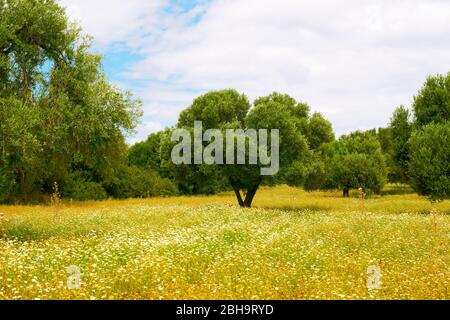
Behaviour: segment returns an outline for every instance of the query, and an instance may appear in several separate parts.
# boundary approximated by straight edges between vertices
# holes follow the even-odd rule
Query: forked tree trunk
[[[256,184],[248,189],[245,195],[245,199],[244,200],[241,194],[241,191],[237,184],[233,182],[233,181],[230,177],[229,179],[230,183],[232,186],[237,198],[239,206],[243,208],[251,208],[255,196],[258,190],[261,183],[261,180]]]
[[[246,198],[244,202],[244,207],[249,208],[253,207],[252,206],[253,201],[259,187],[259,184],[251,188],[247,191]]]

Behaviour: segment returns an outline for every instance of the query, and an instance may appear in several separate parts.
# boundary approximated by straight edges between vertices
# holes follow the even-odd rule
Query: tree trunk
[[[257,192],[262,181],[261,178],[258,182],[258,183],[248,189],[246,194],[245,195],[245,199],[242,198],[241,191],[238,185],[230,178],[229,177],[229,182],[231,185],[234,191],[240,207],[243,208],[251,208],[254,198]]]
[[[244,207],[245,205],[241,195],[239,186],[235,183],[231,177],[228,178],[230,184],[232,187],[235,193],[237,199],[240,206],[240,207]]]
[[[343,192],[343,197],[345,198],[349,198],[350,197],[349,190],[350,189],[344,189]]]
[[[248,190],[244,203],[244,207],[247,208],[251,208],[253,200],[257,190],[256,188],[251,188],[253,189]]]
[[[252,187],[248,189],[244,203],[244,207],[249,208],[251,208],[255,196],[258,190],[261,183],[261,180],[259,180],[257,184]]]
[[[241,208],[245,207],[245,204],[243,200],[241,195],[240,190],[234,187],[233,188],[236,195],[236,197]]]

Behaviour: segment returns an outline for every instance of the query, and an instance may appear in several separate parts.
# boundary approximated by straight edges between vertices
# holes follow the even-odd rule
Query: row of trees
[[[232,90],[210,92],[195,99],[191,106],[182,112],[175,127],[149,136],[148,140],[128,148],[124,137],[133,131],[141,114],[141,102],[110,84],[102,72],[101,57],[90,53],[90,40],[83,36],[79,28],[69,22],[63,9],[54,0],[0,0],[0,202],[42,200],[43,196],[53,193],[55,182],[64,197],[83,200],[115,197],[119,198],[182,194],[211,194],[227,190],[233,190],[241,207],[250,207],[259,186],[285,183],[310,190],[325,189],[342,189],[344,197],[349,195],[351,189],[360,189],[379,193],[386,181],[408,183],[419,193],[435,199],[447,198],[450,194],[450,149],[448,145],[450,134],[450,74],[429,77],[414,100],[412,112],[402,106],[396,110],[388,127],[364,132],[355,132],[336,139],[330,122],[318,113],[311,114],[310,106],[287,95],[276,93],[258,99],[251,104],[245,95]],[[194,121],[203,121],[203,129],[280,129],[280,172],[275,176],[264,177],[260,175],[261,165],[174,165],[170,158],[172,146],[171,133],[176,128],[193,129]]]
[[[419,194],[427,196],[434,200],[450,197],[450,72],[446,75],[438,75],[429,77],[414,99],[411,111],[403,105],[397,108],[394,112],[388,127],[364,132],[355,132],[323,147],[320,151],[319,164],[315,164],[319,169],[312,172],[312,176],[304,187],[308,189],[322,189],[341,188],[344,192],[344,196],[349,196],[349,189],[369,189],[378,194],[385,182],[410,184]]]
[[[281,167],[279,174],[273,177],[260,177],[259,166],[228,165],[224,166],[210,165],[187,165],[175,166],[171,163],[169,150],[173,145],[170,140],[171,129],[151,135],[147,141],[134,145],[129,152],[130,165],[156,170],[159,174],[176,182],[181,192],[187,194],[208,194],[231,189],[235,191],[239,204],[245,207],[251,206],[252,200],[259,186],[283,183],[303,187],[308,190],[329,189],[341,189],[345,198],[350,196],[350,189],[360,189],[366,192],[380,193],[386,182],[409,183],[418,193],[436,200],[450,197],[450,149],[448,145],[450,138],[450,72],[447,76],[439,75],[429,77],[414,100],[412,112],[402,105],[396,109],[388,127],[361,132],[357,131],[336,140],[330,123],[319,112],[311,115],[309,106],[286,95],[276,93],[257,99],[252,107],[246,97],[233,90],[210,92],[196,99],[191,106],[181,113],[176,128],[192,128],[194,121],[203,121],[204,130],[212,128],[239,128],[246,129],[279,128],[281,135],[280,149]]]
[[[392,117],[390,125],[385,131],[381,140],[384,144],[391,174],[390,179],[397,182],[410,183],[419,194],[429,196],[434,199],[441,199],[450,197],[450,149],[449,145],[450,137],[450,72],[446,75],[429,76],[424,85],[414,99],[411,112],[403,106],[398,107]]]

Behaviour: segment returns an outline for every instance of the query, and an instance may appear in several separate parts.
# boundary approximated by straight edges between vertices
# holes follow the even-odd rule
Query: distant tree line
[[[341,189],[344,197],[349,197],[351,189],[358,189],[365,194],[371,192],[379,194],[386,182],[410,184],[418,193],[434,200],[450,198],[450,74],[429,76],[414,100],[412,111],[403,106],[398,107],[392,116],[388,127],[361,132],[357,131],[343,136],[336,140],[330,123],[320,113],[310,114],[310,106],[287,95],[276,93],[257,99],[252,106],[244,95],[232,90],[210,92],[196,99],[191,106],[181,113],[177,128],[190,128],[196,119],[204,122],[206,128],[280,128],[281,140],[281,170],[277,176],[263,178],[258,175],[257,166],[224,166],[202,165],[174,166],[169,157],[171,129],[150,135],[148,139],[131,147],[128,154],[129,164],[141,168],[153,168],[162,176],[174,181],[182,194],[211,194],[227,190],[235,190],[239,204],[251,207],[251,201],[246,203],[244,199],[248,195],[253,198],[259,186],[285,183],[294,186],[301,186],[308,190]]]
[[[275,93],[256,99],[252,104],[245,95],[231,89],[206,93],[193,101],[192,105],[182,112],[175,127],[148,136],[147,140],[128,147],[125,142],[125,136],[132,133],[141,115],[141,102],[110,84],[102,72],[101,57],[90,52],[90,40],[82,35],[78,26],[69,23],[64,10],[55,1],[37,0],[31,1],[9,0],[0,3],[0,203],[44,201],[57,188],[63,197],[78,200],[176,195],[213,194],[223,191],[234,191],[239,205],[249,208],[259,187],[265,185],[287,184],[311,190],[339,189],[346,198],[354,188],[365,192],[380,193],[386,182],[408,183],[420,194],[435,200],[450,197],[450,74],[430,76],[415,98],[411,110],[401,105],[396,109],[387,127],[363,132],[357,131],[336,139],[330,122],[319,113],[311,113],[310,106],[285,94]],[[280,170],[276,176],[260,176],[260,165],[174,165],[170,158],[173,142],[170,137],[175,128],[193,129],[194,121],[203,121],[203,129],[280,129]]]

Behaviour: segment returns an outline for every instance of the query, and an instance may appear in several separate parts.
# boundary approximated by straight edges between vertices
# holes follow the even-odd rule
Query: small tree
[[[414,132],[410,141],[411,159],[409,165],[409,170],[412,181],[412,185],[419,194],[428,196],[434,200],[450,198],[450,149],[449,145],[450,137],[450,122],[438,124],[430,124],[415,132]]]
[[[410,111],[403,106],[399,106],[395,111],[391,119],[390,126],[392,141],[392,159],[396,167],[395,174],[395,181],[405,183],[409,181],[408,172],[409,153],[408,140],[410,139],[412,132],[412,124],[410,121]]]
[[[326,189],[335,188],[343,190],[343,197],[349,197],[350,189],[370,189],[377,193],[380,192],[385,182],[387,173],[384,157],[382,153],[380,144],[375,134],[371,132],[356,132],[347,136],[343,136],[336,142],[326,145],[322,149],[325,166],[324,174],[326,176],[324,185],[321,186]],[[315,180],[320,179],[316,176]],[[317,171],[313,174],[317,175]]]

